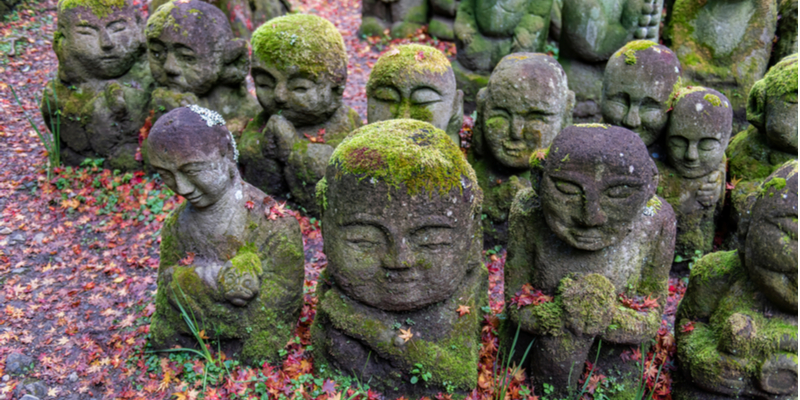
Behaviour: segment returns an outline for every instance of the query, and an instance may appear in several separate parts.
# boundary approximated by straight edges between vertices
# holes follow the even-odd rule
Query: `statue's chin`
[[[239,294],[235,295],[230,295],[226,296],[226,297],[230,303],[236,306],[241,307],[245,306],[248,304],[250,297],[240,296],[242,295]]]

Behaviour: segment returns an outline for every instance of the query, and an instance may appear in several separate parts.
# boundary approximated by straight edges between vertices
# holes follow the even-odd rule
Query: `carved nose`
[[[414,259],[413,252],[410,250],[408,245],[404,243],[399,243],[392,253],[386,255],[384,259],[384,268],[391,270],[400,270],[409,269],[413,265]]]
[[[632,128],[640,127],[641,122],[639,114],[638,106],[632,104],[622,123],[627,127]]]
[[[287,92],[286,85],[283,83],[278,83],[275,90],[275,96],[274,96],[276,103],[282,104],[286,103],[287,97]]]
[[[514,116],[512,118],[512,122],[510,128],[510,134],[509,136],[511,140],[522,140],[523,134],[525,127],[525,119],[520,117]]]
[[[586,226],[591,227],[601,226],[607,221],[607,217],[603,210],[597,197],[598,196],[591,196],[587,194],[587,197],[585,203],[581,222]]]
[[[99,38],[100,44],[101,49],[105,51],[111,50],[115,47],[113,42],[110,38],[110,37],[106,31],[101,29]]]
[[[699,157],[698,149],[697,144],[690,144],[687,149],[686,153],[685,154],[685,159],[689,161],[694,161],[698,159]]]
[[[180,76],[180,69],[177,62],[176,58],[170,51],[167,55],[164,65],[164,71],[170,76]]]

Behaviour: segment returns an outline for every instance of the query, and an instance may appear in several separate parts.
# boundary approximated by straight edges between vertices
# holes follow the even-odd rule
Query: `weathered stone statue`
[[[477,97],[477,119],[473,130],[472,149],[469,160],[475,170],[484,195],[483,212],[486,216],[483,220],[484,237],[487,244],[506,243],[508,236],[507,227],[508,213],[517,191],[530,186],[529,176],[530,172],[529,160],[537,149],[545,149],[562,129],[571,124],[572,108],[574,104],[574,94],[568,88],[566,75],[556,60],[549,56],[539,53],[516,53],[504,57],[492,73],[487,87],[480,90]]]
[[[442,52],[435,48],[423,45],[408,44],[399,46],[383,55],[375,64],[370,74],[366,89],[368,101],[368,123],[399,118],[410,118],[431,123],[438,129],[444,130],[459,147],[461,140],[459,134],[463,119],[463,91],[456,89],[456,82],[450,62]]]
[[[256,112],[258,105],[254,97],[247,91],[245,81],[250,63],[246,40],[234,38],[225,14],[213,5],[197,0],[169,2],[160,7],[149,17],[145,30],[151,72],[159,87],[154,92],[151,106],[158,116],[177,107],[197,104],[217,111],[226,119],[229,130],[238,136],[247,122]]]
[[[363,0],[362,5],[362,18],[361,33],[368,36],[378,36],[388,29],[392,38],[404,38],[415,33],[419,28],[428,23],[428,11],[429,7],[428,0]]]
[[[600,114],[600,103],[602,89],[603,75],[607,60],[624,45],[631,40],[641,40],[658,41],[663,0],[564,0],[561,13],[562,21],[559,39],[559,59],[569,78],[570,89],[576,92],[577,103],[574,116],[580,122],[598,121]]]
[[[130,170],[141,168],[141,163],[134,159],[138,146],[138,133],[148,114],[148,103],[154,86],[144,53],[146,49],[142,32],[142,19],[129,0],[96,1],[80,0],[61,0],[58,4],[58,25],[54,35],[53,48],[59,61],[57,78],[47,84],[40,108],[45,122],[51,131],[60,130],[61,158],[67,165],[78,165],[87,158],[105,158],[105,168]]]
[[[664,159],[664,150],[660,140],[667,126],[671,94],[680,77],[681,66],[675,54],[666,47],[649,40],[636,40],[627,43],[614,53],[607,62],[602,81],[601,109],[603,122],[624,127],[638,134],[650,150],[652,156],[657,159]]]
[[[440,130],[427,123],[408,119],[399,119],[374,123],[361,128],[346,138],[332,155],[325,177],[318,186],[328,267],[319,281],[317,314],[311,329],[316,369],[338,370],[353,375],[387,393],[387,397],[433,395],[449,386],[458,394],[465,394],[477,386],[477,366],[480,343],[480,308],[487,304],[487,272],[481,261],[480,209],[481,195],[474,173],[457,146]]]
[[[241,140],[241,164],[246,181],[272,195],[283,195],[289,191],[293,200],[313,213],[318,213],[315,197],[315,185],[324,175],[328,160],[334,149],[345,136],[363,124],[356,111],[341,103],[347,77],[347,56],[343,38],[333,24],[323,18],[312,15],[294,14],[270,20],[253,33],[253,74],[258,100],[263,108],[247,126]]]
[[[798,243],[797,239],[798,171],[797,161],[793,160],[783,165],[765,180],[752,211],[752,218],[741,248],[737,251],[719,252],[706,255],[693,268],[687,290],[678,311],[676,328],[679,364],[683,372],[682,384],[675,387],[675,398],[681,400],[738,398],[743,399],[796,399],[798,395],[797,337],[798,287]]]
[[[675,237],[675,217],[670,205],[655,195],[658,178],[656,167],[645,146],[635,133],[623,128],[599,124],[569,126],[554,139],[545,158],[534,161],[535,189],[523,189],[516,195],[510,216],[510,238],[505,274],[505,293],[512,336],[517,326],[534,340],[529,358],[529,373],[539,394],[545,382],[554,388],[554,397],[560,398],[575,388],[582,368],[589,355],[590,348],[597,339],[602,339],[602,356],[617,345],[637,345],[654,337],[661,323],[662,311],[667,298],[667,285]],[[636,311],[624,306],[626,297],[628,301],[642,301],[649,306]],[[538,301],[521,303],[521,297],[533,294],[535,289],[541,291]]]
[[[771,56],[770,65],[776,64],[781,60],[789,55],[797,53],[798,11],[798,0],[779,0],[778,19],[776,34],[778,40],[773,47]]]
[[[657,194],[668,201],[675,211],[677,222],[677,234],[675,252],[685,258],[696,255],[696,249],[704,253],[711,251],[715,232],[715,222],[721,211],[726,179],[726,167],[725,150],[728,144],[732,127],[732,108],[727,98],[716,90],[695,86],[679,90],[675,95],[666,136],[667,158],[668,163],[656,162],[660,174]]]
[[[190,330],[181,315],[181,308],[197,319],[198,326],[213,340],[223,340],[238,349],[244,359],[258,365],[266,360],[275,361],[290,337],[298,319],[303,300],[304,264],[303,245],[299,224],[291,215],[282,213],[273,199],[241,179],[235,161],[237,152],[233,138],[219,114],[196,106],[178,108],[161,117],[153,127],[146,144],[150,164],[172,190],[186,199],[166,220],[162,229],[156,307],[150,330],[155,348],[164,348],[177,343],[194,343]]]
[[[429,0],[432,15],[428,27],[428,33],[432,36],[442,40],[455,41],[454,25],[457,11],[460,4],[460,0]]]
[[[465,100],[473,104],[479,89],[485,86],[492,71],[502,58],[509,54],[519,52],[542,52],[547,38],[552,0],[463,0],[459,5],[454,26],[457,50],[457,59],[453,66],[459,88],[465,92]]]
[[[254,29],[270,19],[284,15],[292,9],[290,2],[287,0],[213,0],[207,2],[215,6],[224,12],[232,28],[233,33],[237,37],[249,39]],[[172,0],[152,0],[149,6],[149,11],[154,12],[162,5]]]
[[[751,124],[746,130],[739,133],[733,138],[726,152],[729,162],[729,176],[734,188],[731,193],[732,211],[731,219],[736,223],[748,218],[750,206],[761,182],[779,166],[790,159],[797,159],[798,145],[797,99],[798,95],[798,73],[797,54],[793,54],[772,67],[764,78],[755,83],[749,94],[747,112],[748,120]]]
[[[704,2],[692,0],[676,0],[669,26],[672,42],[671,47],[676,53],[684,69],[684,84],[716,88],[731,100],[737,127],[745,122],[745,108],[748,94],[753,84],[763,76],[766,71],[772,48],[772,40],[776,30],[777,12],[777,0],[711,0]]]

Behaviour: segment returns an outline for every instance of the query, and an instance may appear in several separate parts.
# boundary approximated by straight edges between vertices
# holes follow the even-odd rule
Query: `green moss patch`
[[[598,128],[607,129],[611,125],[600,123],[584,123],[580,124],[576,124],[573,126],[584,128]]]
[[[766,92],[767,96],[775,96],[779,97],[786,94],[793,95],[796,100],[798,93],[798,64],[797,53],[786,57],[768,71],[764,78],[766,82]]]
[[[721,99],[717,96],[713,94],[709,93],[702,98],[705,100],[715,107],[719,107],[723,104]],[[727,102],[725,105],[726,109],[727,107]]]
[[[415,44],[409,44],[396,47],[383,54],[376,63],[371,71],[367,85],[367,93],[369,94],[378,87],[397,83],[397,79],[414,74],[433,74],[442,75],[452,71],[450,62],[442,52],[430,46]]]
[[[624,56],[626,64],[631,65],[635,65],[637,60],[636,57],[636,52],[648,49],[659,44],[649,40],[635,40],[630,42],[629,42],[624,46],[614,53],[613,57],[619,57]],[[655,49],[658,50],[660,53],[660,49]]]
[[[158,38],[166,27],[172,28],[173,31],[178,32],[181,28],[172,14],[172,12],[176,7],[173,2],[169,2],[158,8],[148,19],[145,30],[145,33],[148,38]]]
[[[82,7],[89,9],[99,20],[109,15],[115,11],[121,10],[122,8],[126,7],[126,0],[60,0],[58,3],[58,7],[59,11],[63,11],[75,8]]]

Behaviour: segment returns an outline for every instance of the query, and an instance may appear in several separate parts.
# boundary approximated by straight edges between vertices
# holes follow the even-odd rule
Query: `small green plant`
[[[521,369],[521,363],[523,365],[533,344],[533,341],[530,342],[520,361],[520,365],[514,365],[512,370],[509,374],[509,370],[511,367],[511,360],[513,359],[520,331],[520,324],[518,326],[508,354],[504,354],[493,367],[493,374],[495,382],[494,400],[505,400],[511,377],[517,375]],[[502,376],[498,376],[498,372],[497,369],[498,365],[502,367]]]
[[[60,152],[60,122],[61,112],[58,108],[58,102],[55,84],[53,81],[53,87],[54,103],[51,108],[49,96],[43,95],[50,119],[50,134],[42,133],[23,106],[13,86],[9,87],[17,103],[22,110],[29,123],[34,130],[45,149],[48,157],[47,176],[48,181],[52,179],[54,167],[55,168],[61,165]]]
[[[688,264],[688,269],[691,271],[694,265],[702,258],[703,254],[704,253],[700,250],[696,249],[695,251],[694,249],[694,254],[689,258],[688,259],[689,263]],[[680,255],[676,255],[674,261],[674,262],[678,263],[683,262],[688,260]]]
[[[427,382],[431,379],[432,375],[431,371],[427,371],[424,365],[420,363],[415,363],[414,367],[411,371],[412,377],[411,375],[410,382],[415,385],[421,378],[427,387]]]

